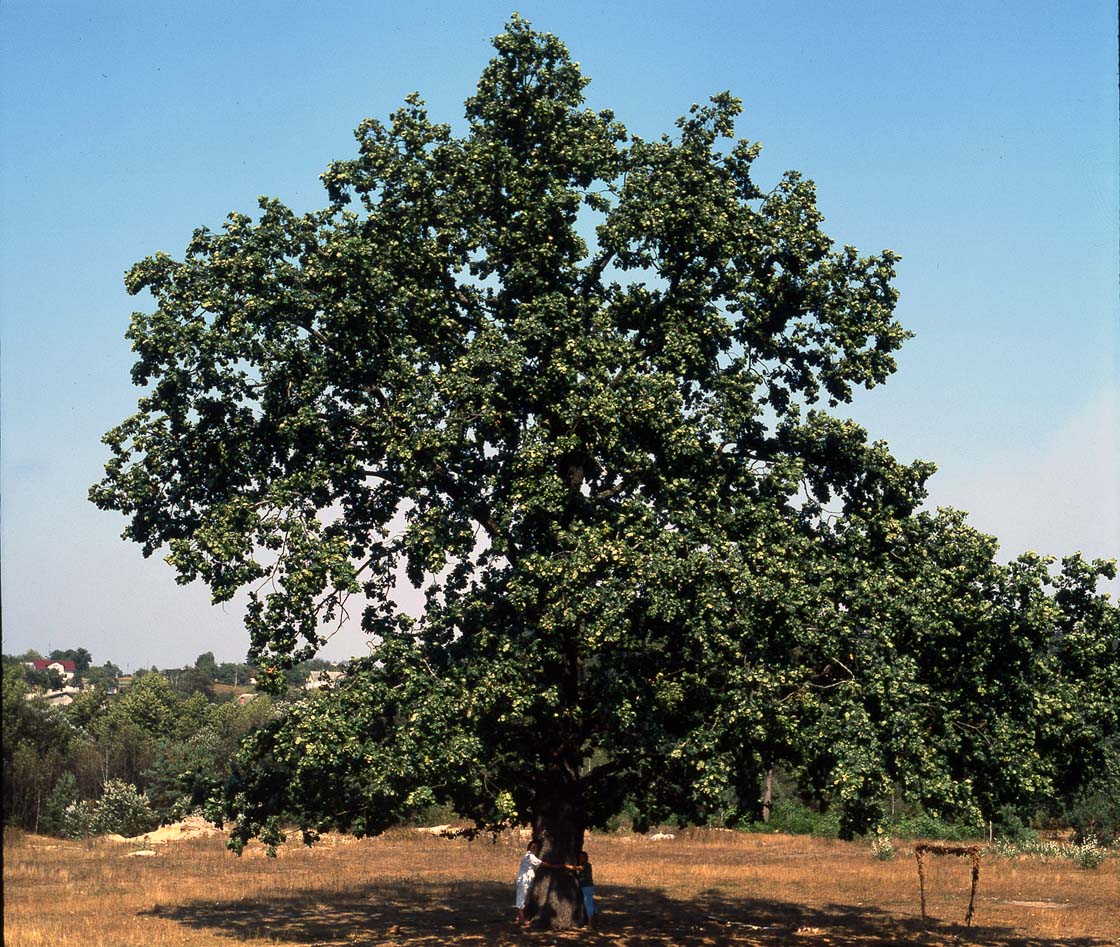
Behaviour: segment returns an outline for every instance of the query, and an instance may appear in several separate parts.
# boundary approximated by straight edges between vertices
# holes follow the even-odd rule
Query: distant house
[[[303,686],[303,690],[314,690],[331,685],[343,679],[346,675],[344,671],[324,670],[311,672],[307,681]]]
[[[42,659],[24,663],[26,666],[36,671],[55,671],[63,681],[68,682],[73,679],[76,673],[76,666],[73,660]]]
[[[36,700],[41,701],[51,706],[61,707],[69,705],[74,701],[74,697],[81,692],[81,688],[68,686],[56,691],[48,691],[44,693],[37,693],[33,692],[26,695],[26,700]]]

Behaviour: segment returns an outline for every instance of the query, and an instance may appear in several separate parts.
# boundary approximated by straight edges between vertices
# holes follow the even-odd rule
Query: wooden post
[[[917,862],[920,891],[921,916],[923,920],[927,918],[926,909],[926,903],[924,887],[924,864],[923,859],[925,848],[919,845],[915,849],[915,854]]]
[[[971,926],[971,921],[974,914],[974,904],[976,891],[978,884],[980,872],[980,851],[975,849],[972,853],[972,875],[970,899],[966,915],[966,926]]]

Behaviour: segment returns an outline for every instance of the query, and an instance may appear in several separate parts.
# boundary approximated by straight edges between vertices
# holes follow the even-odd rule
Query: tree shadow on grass
[[[435,947],[439,945],[526,945],[576,941],[596,947],[706,947],[725,944],[749,947],[778,947],[792,943],[806,947],[894,947],[901,944],[939,945],[981,943],[994,947],[1107,947],[1108,942],[1094,938],[1054,939],[1022,936],[1007,927],[972,926],[893,915],[872,907],[836,904],[807,908],[791,902],[730,897],[719,891],[706,892],[693,900],[677,900],[657,890],[611,886],[597,890],[602,911],[596,929],[557,933],[518,930],[512,923],[511,886],[494,882],[431,883],[412,881],[372,883],[338,892],[312,891],[302,894],[234,900],[194,901],[172,906],[156,906],[142,914],[174,921],[190,928],[238,940],[263,939],[276,943],[333,947],[340,945],[375,945],[407,947]]]

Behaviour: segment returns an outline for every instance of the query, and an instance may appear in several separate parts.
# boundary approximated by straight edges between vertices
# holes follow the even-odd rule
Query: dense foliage
[[[272,718],[276,709],[272,698],[257,696],[243,704],[232,700],[213,704],[200,690],[184,696],[164,673],[151,672],[137,676],[132,684],[118,693],[116,685],[83,690],[66,706],[54,706],[33,688],[18,661],[5,654],[3,682],[3,822],[46,833],[113,831],[131,835],[123,829],[171,820],[205,804],[220,791],[230,774],[231,762],[245,736]]]
[[[156,310],[133,316],[134,381],[145,389],[137,413],[105,437],[114,454],[91,499],[129,516],[126,534],[149,554],[166,546],[182,580],[204,579],[218,602],[249,586],[252,653],[278,683],[283,668],[314,653],[356,594],[375,650],[347,681],[257,732],[243,754],[227,806],[236,841],[277,838],[277,816],[294,815],[304,827],[374,832],[437,801],[485,825],[531,820],[544,839],[546,861],[573,862],[585,829],[630,808],[638,822],[757,818],[764,774],[781,762],[848,833],[875,824],[895,783],[928,806],[980,815],[1009,800],[1067,791],[1116,725],[1116,609],[1091,591],[1107,565],[1070,559],[1056,580],[1037,557],[998,567],[993,544],[952,513],[916,514],[932,464],[903,465],[834,409],[888,377],[906,333],[894,318],[894,252],[863,256],[824,235],[812,183],[792,171],[765,192],[751,177],[759,146],[733,137],[739,102],[723,92],[678,121],[676,135],[649,141],[630,135],[611,113],[583,109],[584,78],[561,42],[513,19],[466,107],[466,134],[432,123],[416,95],[387,124],[368,119],[357,129],[358,156],[327,168],[328,207],[302,216],[269,198],[256,219],[233,213],[220,233],[198,229],[181,260],[157,253],[128,273],[129,291],[151,293]],[[545,872],[536,907],[558,927],[579,919],[569,876]],[[392,594],[398,564],[427,597],[421,616],[404,615]]]

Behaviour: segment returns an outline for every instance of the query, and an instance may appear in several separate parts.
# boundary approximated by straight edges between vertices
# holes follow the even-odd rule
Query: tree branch
[[[498,542],[501,551],[505,558],[512,563],[519,557],[520,553],[515,543],[502,529],[495,519],[489,506],[484,500],[469,498],[445,467],[441,466],[437,468],[440,475],[438,487],[455,500],[467,504],[471,515],[482,527],[491,539]]]
[[[603,249],[591,263],[586,271],[580,293],[584,299],[588,298],[592,289],[601,277],[604,270],[614,255],[613,251]]]

